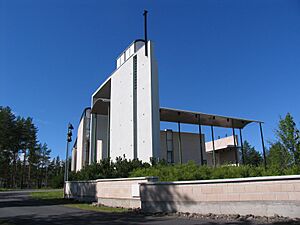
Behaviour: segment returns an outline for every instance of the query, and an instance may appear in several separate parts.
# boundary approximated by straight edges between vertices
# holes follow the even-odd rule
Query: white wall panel
[[[136,157],[144,161],[149,161],[151,157],[159,157],[159,132],[160,128],[159,117],[159,107],[158,84],[157,65],[153,55],[152,46],[150,40],[148,43],[148,57],[145,56],[145,48],[143,40],[133,43],[117,60],[118,69],[111,75],[110,114],[110,156],[113,160],[117,157],[125,155],[128,159],[132,159]],[[103,140],[102,157],[107,158],[106,154],[107,138],[98,137],[98,133],[104,131],[103,129],[97,130],[97,140]],[[134,73],[134,64],[136,67],[136,80]],[[133,63],[136,57],[137,63]],[[102,126],[97,123],[98,128]],[[99,121],[98,116],[96,121]]]
[[[157,70],[155,69],[156,65],[151,65],[152,49],[149,41],[148,52],[148,58],[145,54],[145,47],[140,48],[137,53],[138,68],[137,73],[137,138],[138,142],[137,149],[139,159],[145,161],[149,161],[151,157],[158,157],[157,153],[159,146],[159,119],[157,122],[159,111],[158,104],[159,106],[158,95],[158,89],[152,87],[159,84],[153,83],[153,80],[157,80]]]
[[[72,154],[71,167],[71,171],[76,171],[76,167],[77,161],[76,159],[77,155],[76,150],[77,152],[76,148],[73,148],[72,150]]]
[[[84,161],[83,146],[83,133],[84,123],[84,119],[82,118],[79,124],[78,130],[77,133],[77,152],[76,150],[77,155],[76,160],[77,160],[76,167],[76,171],[78,171],[82,169],[83,159]]]
[[[199,134],[195,133],[193,133],[181,132],[181,141],[182,159],[183,163],[187,163],[187,162],[192,160],[200,164],[201,162],[200,143],[200,139]],[[179,136],[178,132],[174,131],[173,132],[173,149],[174,163],[178,163],[180,162],[179,151]],[[161,152],[160,154],[160,158],[167,160],[167,149],[166,132],[161,130],[160,135],[161,139],[160,148]],[[205,137],[203,133],[202,135],[202,148],[203,160],[207,161],[208,155],[205,150]]]
[[[97,140],[97,145],[96,158],[96,162],[99,163],[102,158],[103,160],[102,154],[103,156],[103,141],[101,140]]]
[[[135,53],[135,49],[134,45],[131,45],[129,49],[130,49],[130,56],[134,54]]]
[[[235,135],[235,139],[234,141],[233,134],[232,136],[224,137],[225,138],[216,139],[214,140],[214,144],[215,150],[225,149],[226,148],[230,146],[234,146],[236,144],[237,147],[238,145],[238,137],[239,136]],[[213,151],[213,142],[211,141],[205,143],[207,153]],[[233,142],[235,141],[235,143]]]
[[[149,53],[151,58],[151,94],[152,114],[152,145],[153,157],[157,157],[156,158],[160,156],[160,115],[159,111],[160,107],[159,96],[159,90],[158,71],[158,67],[157,62],[155,57],[153,43],[149,41],[149,45],[148,49],[150,49]]]
[[[107,158],[107,131],[108,133],[107,127],[108,123],[107,118],[109,118],[105,115],[97,115],[97,120],[96,141],[97,145],[96,150],[97,153],[96,160],[98,156],[98,152],[97,152],[99,148],[98,144],[102,143],[101,144],[102,146],[101,149],[101,158],[99,159]],[[99,142],[100,140],[101,142]]]
[[[117,60],[117,68],[120,67],[121,63],[121,59],[119,57]]]
[[[124,60],[125,56],[124,58],[124,52],[120,57],[120,64],[121,66],[124,62]]]
[[[111,81],[111,112],[110,117],[110,155],[113,160],[117,157],[125,154],[126,158],[131,159],[133,158],[133,58],[129,58],[112,76]]]

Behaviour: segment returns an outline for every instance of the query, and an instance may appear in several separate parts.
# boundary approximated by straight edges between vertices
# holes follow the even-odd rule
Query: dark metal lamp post
[[[68,154],[69,150],[69,144],[72,140],[72,130],[74,129],[71,123],[68,124],[67,140],[66,157],[65,163],[64,180],[64,195],[65,197],[66,187],[65,189],[66,185],[66,181],[68,181],[68,171],[69,165],[68,160],[69,152]]]

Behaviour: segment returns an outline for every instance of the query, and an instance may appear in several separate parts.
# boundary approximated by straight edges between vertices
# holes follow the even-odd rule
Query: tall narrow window
[[[171,164],[172,163],[174,163],[173,150],[173,131],[171,130],[166,130],[166,140],[167,156],[167,162]]]
[[[133,59],[133,152],[134,158],[135,160],[138,156],[137,155],[137,56],[135,55]]]

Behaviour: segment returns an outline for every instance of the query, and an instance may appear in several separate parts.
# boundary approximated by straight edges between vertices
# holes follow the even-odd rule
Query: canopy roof
[[[100,98],[99,98],[94,101],[93,106],[91,112],[97,114],[104,115],[108,115],[110,102],[110,99]]]
[[[182,110],[167,108],[160,108],[160,121],[173,122],[177,122],[189,124],[199,124],[208,126],[212,126],[228,128],[243,128],[250,123],[254,122],[258,123],[262,123],[261,121],[244,119],[225,116],[216,115],[190,111]],[[199,118],[200,116],[200,120],[199,122]]]

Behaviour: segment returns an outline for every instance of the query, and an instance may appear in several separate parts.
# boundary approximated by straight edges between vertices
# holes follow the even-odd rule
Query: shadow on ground
[[[40,215],[21,216],[6,218],[2,223],[0,220],[0,225],[27,225],[31,224],[44,225],[52,224],[77,225],[95,224],[102,225],[122,225],[151,224],[156,225],[160,224],[169,225],[232,225],[251,225],[266,224],[264,223],[256,223],[252,221],[238,221],[234,222],[226,221],[208,221],[204,220],[192,219],[179,218],[167,216],[154,216],[141,214],[129,213],[109,213],[97,212],[83,211],[78,213],[67,213],[62,215],[58,215],[43,217],[38,216]],[[290,224],[296,225],[300,224],[299,222],[276,222],[267,224],[280,225]]]
[[[108,225],[132,225],[141,224],[156,225],[160,224],[167,225],[216,225],[220,224],[229,225],[235,225],[242,224],[244,225],[259,224],[252,221],[238,221],[234,222],[228,221],[209,220],[198,219],[180,218],[173,216],[166,216],[128,212],[120,213],[98,212],[83,210],[62,206],[64,204],[79,203],[76,201],[60,199],[40,200],[33,199],[27,194],[20,193],[18,194],[14,193],[14,194],[7,193],[0,196],[0,225],[27,225],[31,224],[40,225],[56,224],[73,225],[103,224]],[[279,223],[268,223],[274,225],[282,225],[287,224],[300,225],[300,223],[295,221],[290,223],[283,222]]]
[[[2,208],[15,207],[19,207],[36,206],[34,207],[41,206],[62,205],[69,204],[77,204],[80,202],[73,200],[63,199],[59,198],[55,199],[51,199],[47,200],[47,199],[42,200],[38,200],[31,198],[29,198],[24,201],[25,200],[14,199],[16,200],[10,200],[4,201],[6,200],[1,199],[0,204],[0,209]]]

